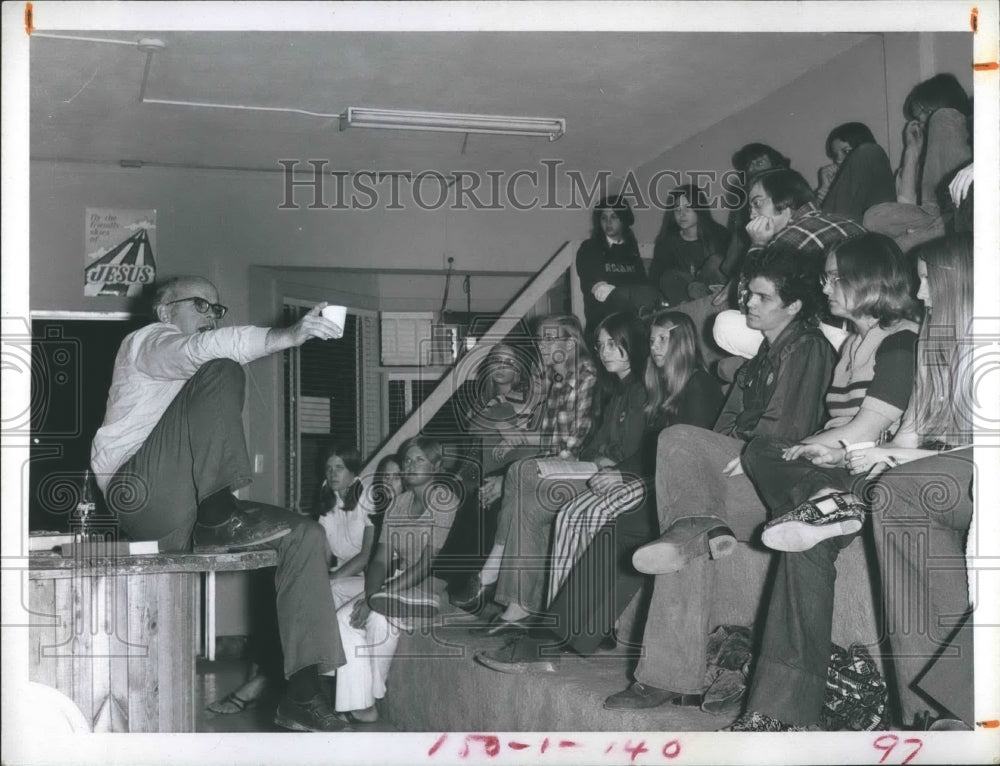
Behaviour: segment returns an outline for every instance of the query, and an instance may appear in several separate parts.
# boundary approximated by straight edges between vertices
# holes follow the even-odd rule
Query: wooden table
[[[74,700],[95,732],[191,732],[195,730],[194,689],[198,631],[199,576],[203,572],[248,570],[276,566],[277,554],[272,549],[221,554],[160,554],[91,560],[83,563],[49,554],[31,557],[29,568],[29,679],[55,688]]]

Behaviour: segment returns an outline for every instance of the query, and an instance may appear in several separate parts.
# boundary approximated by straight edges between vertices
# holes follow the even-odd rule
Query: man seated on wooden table
[[[162,551],[187,551],[193,546],[195,552],[221,552],[259,546],[274,548],[279,553],[276,574],[277,610],[288,690],[278,708],[276,723],[286,728],[308,731],[341,731],[347,727],[336,716],[320,685],[319,674],[346,663],[328,581],[325,534],[316,521],[277,507],[237,500],[232,492],[252,481],[242,417],[245,381],[242,364],[302,344],[311,337],[327,340],[341,337],[344,330],[321,316],[322,303],[289,328],[217,327],[226,311],[213,284],[202,277],[184,276],[164,281],[155,293],[154,310],[157,321],[126,336],[117,353],[104,421],[92,443],[91,465],[109,508],[115,512],[123,532],[133,539],[156,539]]]

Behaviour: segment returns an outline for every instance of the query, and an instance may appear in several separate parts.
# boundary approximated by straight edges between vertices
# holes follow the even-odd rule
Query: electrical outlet
[[[254,474],[262,474],[264,469],[264,455],[259,453],[254,454]]]

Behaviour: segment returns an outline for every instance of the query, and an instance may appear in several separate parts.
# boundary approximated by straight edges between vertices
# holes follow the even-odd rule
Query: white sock
[[[503,543],[495,543],[480,573],[480,581],[484,584],[490,584],[497,581],[505,547]]]

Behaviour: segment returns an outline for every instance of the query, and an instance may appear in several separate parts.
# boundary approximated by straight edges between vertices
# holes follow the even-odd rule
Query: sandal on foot
[[[229,715],[240,714],[253,707],[257,704],[258,698],[249,699],[245,699],[237,695],[236,692],[232,692],[225,697],[215,701],[206,706],[207,711],[220,715]],[[234,706],[235,710],[223,708],[228,705]]]

